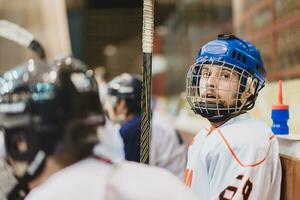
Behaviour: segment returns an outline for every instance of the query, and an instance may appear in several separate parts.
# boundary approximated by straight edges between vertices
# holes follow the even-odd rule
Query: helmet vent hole
[[[239,51],[237,54],[237,60],[241,60],[241,53]]]
[[[242,57],[242,61],[245,65],[247,61],[246,56],[243,55]]]
[[[236,56],[236,50],[233,50],[232,54],[232,58],[235,58]]]

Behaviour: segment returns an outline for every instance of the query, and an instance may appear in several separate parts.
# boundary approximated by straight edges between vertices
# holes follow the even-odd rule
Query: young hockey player
[[[142,81],[141,76],[123,73],[108,83],[108,96],[107,101],[108,113],[113,122],[120,123],[120,134],[124,142],[125,157],[127,160],[139,162],[140,160],[140,150],[141,120],[141,99]],[[149,164],[152,165],[167,169],[175,175],[182,179],[184,175],[184,171],[186,163],[187,152],[186,147],[170,121],[162,115],[161,115],[154,109],[152,112],[152,124],[150,142],[150,147]]]

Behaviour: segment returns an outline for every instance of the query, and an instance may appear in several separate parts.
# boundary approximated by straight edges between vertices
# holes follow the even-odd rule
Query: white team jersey
[[[95,158],[89,158],[78,162],[57,172],[52,175],[41,185],[30,192],[27,196],[25,200],[58,200],[62,199],[83,200],[160,200],[170,199],[175,200],[196,200],[194,194],[185,187],[180,180],[179,180],[169,172],[159,168],[146,166],[138,163],[123,161],[124,156],[122,139],[118,137],[118,132],[108,120],[104,127],[99,127],[98,132],[101,142],[95,146],[94,153],[105,160],[109,160],[116,164],[111,164]]]
[[[170,173],[162,169],[155,167],[151,167],[136,163],[125,161],[116,165],[109,164],[94,158],[89,158],[68,167],[54,174],[50,177],[40,186],[32,190],[24,200],[58,200],[62,199],[83,200],[150,200],[164,200],[168,199],[177,200],[197,200],[193,193],[186,188],[177,178]]]
[[[82,200],[86,199],[93,200],[99,200],[104,199],[106,184],[107,180],[109,180],[109,175],[111,170],[111,166],[105,163],[95,159],[91,158],[79,162],[63,169],[57,172],[52,175],[41,185],[31,191],[24,200],[64,200],[62,199]]]
[[[111,120],[106,118],[106,122],[104,127],[102,126],[98,127],[97,131],[97,135],[100,141],[100,143],[96,145],[95,146],[93,150],[94,155],[100,156],[108,159],[115,163],[118,163],[125,160],[124,145],[123,141],[119,133],[119,127],[115,126],[111,121]]]
[[[200,131],[196,136],[193,143],[189,148],[188,159],[185,176],[185,184],[193,190],[199,199],[203,199],[207,200],[214,199],[225,199],[272,200],[276,200],[280,198],[281,171],[281,166],[279,158],[278,142],[271,130],[266,124],[258,120],[250,118],[249,114],[245,113],[229,120],[229,121],[216,129],[208,128]]]
[[[151,139],[149,160],[149,164],[152,165],[167,169],[182,180],[184,175],[187,157],[187,146],[183,143],[181,143],[179,138],[176,132],[174,127],[172,126],[170,121],[162,114],[155,111],[154,110],[152,120],[152,130]]]
[[[139,163],[131,162],[125,162],[120,165],[117,168],[112,174],[111,179],[108,185],[109,194],[107,199],[110,200],[197,200],[196,196],[184,186],[182,182],[171,173],[163,169],[156,167],[145,165]]]

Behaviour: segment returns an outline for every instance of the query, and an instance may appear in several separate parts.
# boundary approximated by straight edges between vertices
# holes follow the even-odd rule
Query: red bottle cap
[[[286,110],[290,107],[287,105],[283,104],[282,89],[282,82],[283,81],[279,80],[278,85],[278,104],[272,106],[272,109],[279,110]]]

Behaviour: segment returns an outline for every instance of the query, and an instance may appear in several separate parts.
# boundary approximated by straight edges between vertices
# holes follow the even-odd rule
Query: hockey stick
[[[150,142],[151,122],[151,95],[152,89],[151,85],[152,67],[152,52],[153,42],[154,20],[154,0],[144,0],[143,3],[143,73],[143,78],[142,101],[142,117],[141,130],[140,153],[140,163],[149,163]]]
[[[40,43],[34,38],[32,34],[20,26],[8,21],[4,20],[0,20],[0,36],[13,41],[25,47],[30,49],[38,55],[40,59],[45,59],[45,53],[44,49]]]

